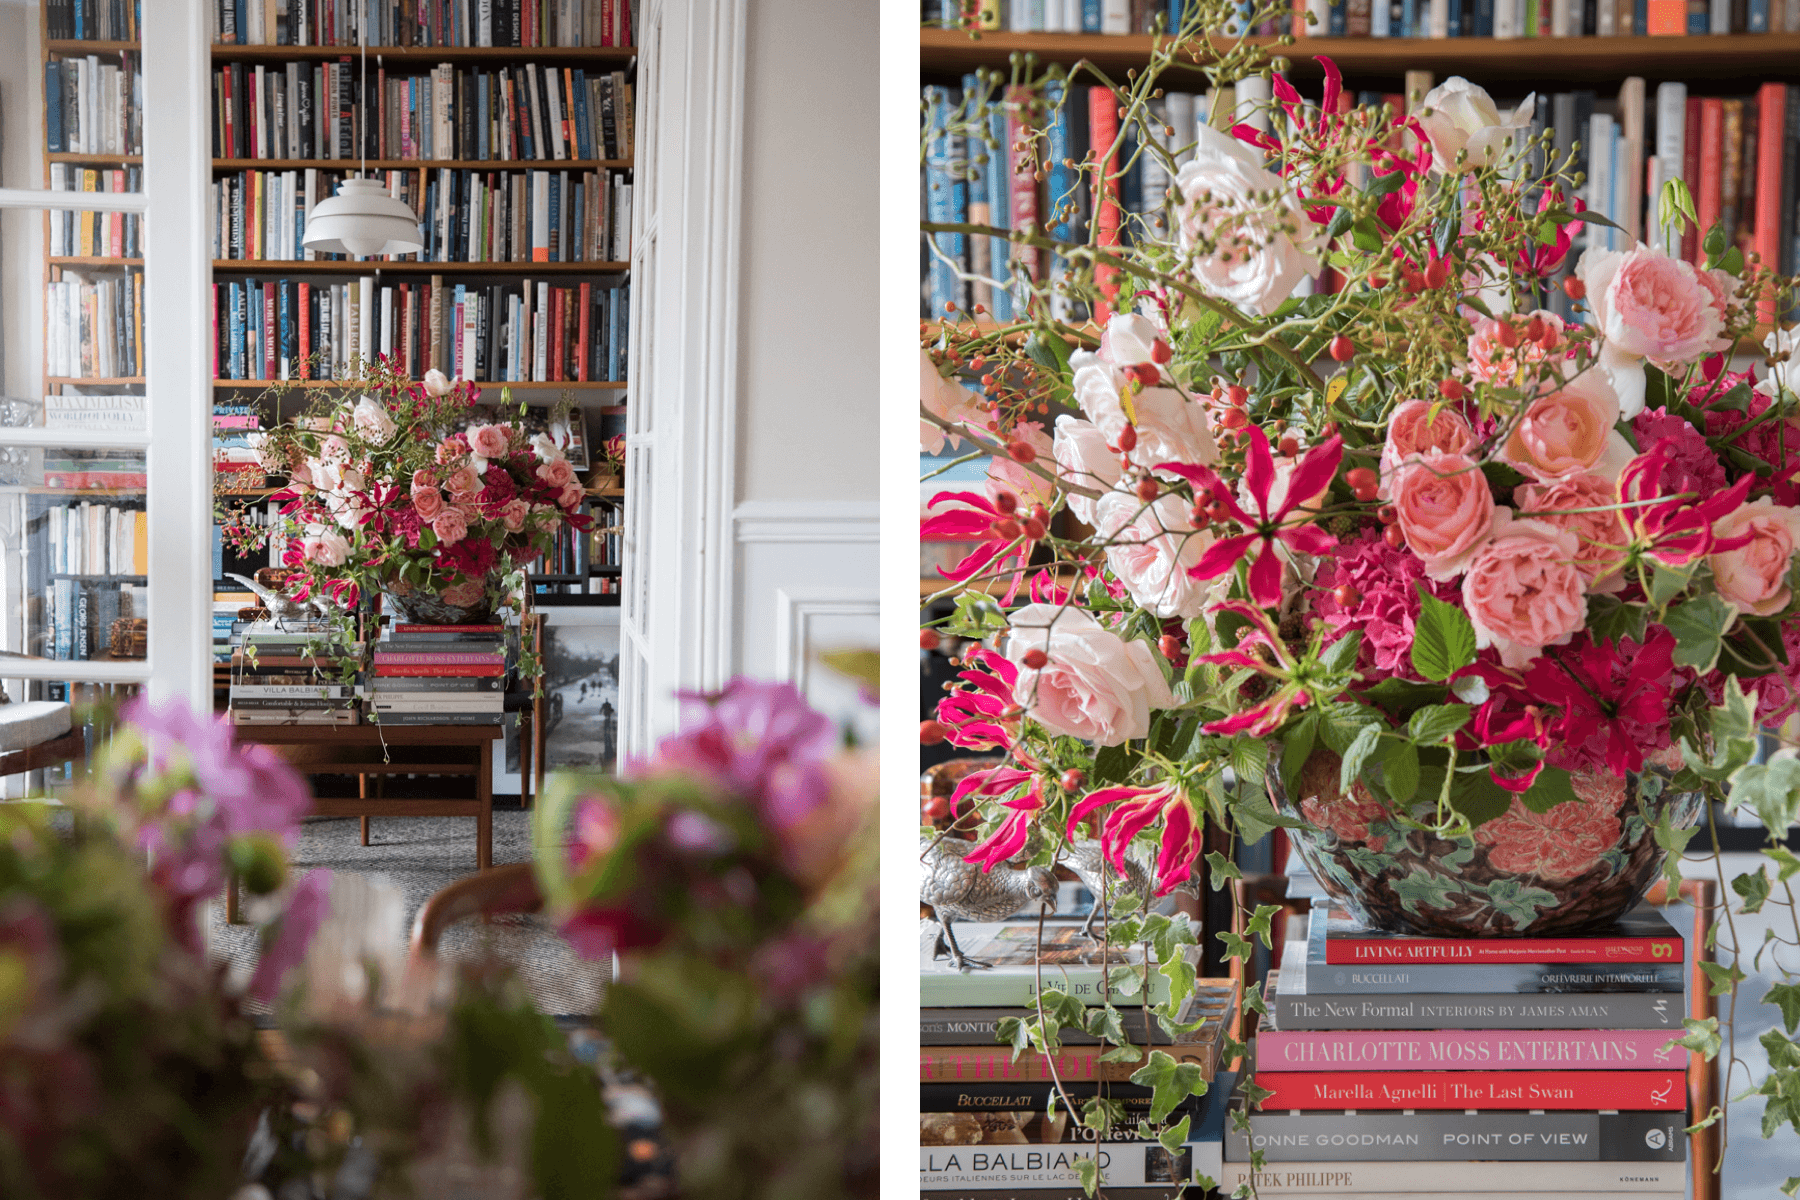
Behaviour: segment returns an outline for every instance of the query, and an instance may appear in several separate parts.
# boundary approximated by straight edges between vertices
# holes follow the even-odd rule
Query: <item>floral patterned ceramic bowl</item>
[[[1277,810],[1306,824],[1289,832],[1303,860],[1328,893],[1362,923],[1382,930],[1449,937],[1569,934],[1609,924],[1638,901],[1660,872],[1665,853],[1656,843],[1652,828],[1665,811],[1676,828],[1690,827],[1700,815],[1703,793],[1669,791],[1666,770],[1657,766],[1622,778],[1608,774],[1577,775],[1573,782],[1578,799],[1535,814],[1514,799],[1508,812],[1475,828],[1473,838],[1446,840],[1396,822],[1392,811],[1357,780],[1346,795],[1339,786],[1340,759],[1327,749],[1315,749],[1300,772],[1297,798],[1285,794],[1275,749],[1267,775],[1268,791]]]

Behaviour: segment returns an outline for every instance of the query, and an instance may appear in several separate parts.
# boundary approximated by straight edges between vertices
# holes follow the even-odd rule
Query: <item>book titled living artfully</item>
[[[1609,928],[1590,934],[1550,937],[1431,938],[1366,929],[1354,924],[1343,912],[1333,912],[1325,931],[1325,962],[1335,965],[1382,963],[1442,964],[1649,963],[1680,964],[1683,960],[1683,941],[1656,907],[1642,903]]]

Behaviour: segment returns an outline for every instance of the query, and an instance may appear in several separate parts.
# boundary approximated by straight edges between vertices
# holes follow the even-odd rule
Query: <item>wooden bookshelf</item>
[[[301,170],[308,169],[357,171],[365,167],[370,170],[388,170],[451,169],[481,171],[522,171],[526,170],[587,171],[606,169],[631,169],[631,159],[582,160],[578,159],[546,160],[528,159],[502,160],[370,159],[365,162],[355,158],[307,160],[299,159],[234,159],[212,159],[213,168],[218,171],[261,170]]]
[[[143,386],[146,378],[140,376],[128,377],[103,377],[99,378],[77,377],[45,377],[45,385],[54,387],[69,386],[87,387],[106,386]]]
[[[372,261],[239,260],[213,260],[214,274],[286,274],[319,273],[354,275],[389,272],[407,272],[423,274],[482,274],[527,276],[540,275],[619,274],[629,270],[629,263],[623,262],[439,261],[388,260]]]
[[[1653,84],[1663,79],[1800,78],[1800,33],[1769,34],[1491,39],[1487,38],[1300,38],[1284,49],[1267,37],[1248,38],[1291,59],[1293,73],[1307,77],[1323,73],[1314,57],[1327,55],[1353,80],[1358,74],[1394,78],[1411,69],[1467,76],[1477,82],[1554,82],[1561,88],[1616,82],[1636,74]],[[989,32],[974,36],[961,30],[921,29],[921,74],[929,79],[960,74],[982,66],[1004,70],[1011,54],[1034,54],[1040,62],[1070,65],[1084,58],[1112,76],[1146,63],[1156,39],[1149,36]],[[1178,69],[1168,78],[1179,82],[1183,73]]]
[[[47,256],[47,261],[51,266],[67,267],[141,267],[145,261],[141,258],[118,258],[106,256]]]
[[[52,163],[108,166],[141,165],[143,156],[135,154],[125,154],[46,152],[46,161]]]
[[[367,389],[366,382],[334,380],[267,380],[257,379],[241,380],[217,378],[213,385],[216,390],[262,389],[274,386],[302,389],[343,389],[350,390]],[[593,389],[622,390],[629,387],[628,381],[489,381],[475,380],[476,385],[484,390],[503,388],[522,390],[588,390]],[[607,406],[622,411],[624,406]]]
[[[407,47],[369,45],[367,50],[370,61],[437,64],[442,62],[507,64],[516,62],[537,61],[565,64],[608,63],[620,67],[636,60],[637,47],[473,47],[463,46]],[[214,62],[283,63],[290,61],[328,61],[343,58],[358,59],[362,50],[357,46],[242,45],[214,43],[210,52]],[[126,49],[134,49],[136,44],[121,44]]]

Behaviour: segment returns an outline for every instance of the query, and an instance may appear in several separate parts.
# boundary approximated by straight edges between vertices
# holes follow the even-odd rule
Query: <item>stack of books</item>
[[[1166,1200],[1175,1185],[1218,1179],[1222,1169],[1221,1137],[1233,1076],[1219,1070],[1225,1032],[1236,1006],[1232,981],[1200,979],[1182,1010],[1180,1024],[1196,1027],[1173,1036],[1152,1016],[1147,1026],[1143,999],[1114,996],[1121,1025],[1140,1054],[1135,1062],[1107,1061],[1108,1047],[1094,1034],[1065,1028],[1060,1050],[1052,1057],[998,1040],[1002,1020],[1034,1018],[1038,979],[1047,991],[1059,988],[1089,1006],[1101,1006],[1107,968],[1144,967],[1144,948],[1113,948],[1103,964],[1100,945],[1067,919],[1045,924],[1040,969],[1038,922],[956,924],[957,939],[969,957],[992,965],[962,973],[934,955],[936,923],[921,927],[920,1182],[922,1200],[1073,1200],[1084,1195],[1076,1163],[1088,1158],[1099,1162],[1102,1193],[1113,1200]],[[1125,1082],[1144,1065],[1153,1047],[1198,1067],[1212,1086],[1205,1096],[1191,1099],[1167,1118],[1168,1125],[1189,1119],[1188,1139],[1177,1154],[1139,1135],[1139,1120],[1148,1117],[1152,1088]],[[1122,1104],[1126,1116],[1103,1143],[1083,1125],[1081,1108],[1097,1096]],[[1150,1001],[1168,998],[1168,980],[1151,966]]]
[[[373,719],[383,725],[499,724],[503,718],[505,663],[504,627],[498,623],[454,626],[398,623],[385,628],[374,650],[372,672],[365,687],[366,709]]]
[[[242,647],[233,650],[229,703],[233,722],[239,725],[352,725],[357,724],[356,693],[362,643],[335,640],[336,630],[325,622],[292,621],[260,623],[242,633]]]
[[[1267,1017],[1251,1043],[1254,1082],[1272,1093],[1248,1118],[1248,1133],[1231,1128],[1226,1135],[1223,1189],[1253,1180],[1259,1195],[1470,1195],[1503,1189],[1512,1195],[1682,1195],[1686,1184],[1687,1050],[1669,1046],[1685,1015],[1683,940],[1655,908],[1642,904],[1609,930],[1584,936],[1495,939],[1435,939],[1372,932],[1318,900],[1309,917],[1294,918],[1279,971],[1270,973]],[[1260,1172],[1250,1166],[1252,1147],[1264,1154]]]

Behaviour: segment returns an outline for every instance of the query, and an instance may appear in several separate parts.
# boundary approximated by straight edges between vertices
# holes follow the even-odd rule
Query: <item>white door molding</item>
[[[775,667],[777,681],[791,682],[805,694],[812,680],[812,666],[816,657],[813,630],[814,623],[822,618],[837,616],[879,619],[880,605],[877,590],[870,588],[818,587],[806,588],[784,588],[776,588]]]
[[[871,543],[879,541],[879,503],[874,501],[810,501],[767,500],[740,502],[733,511],[737,543]]]

